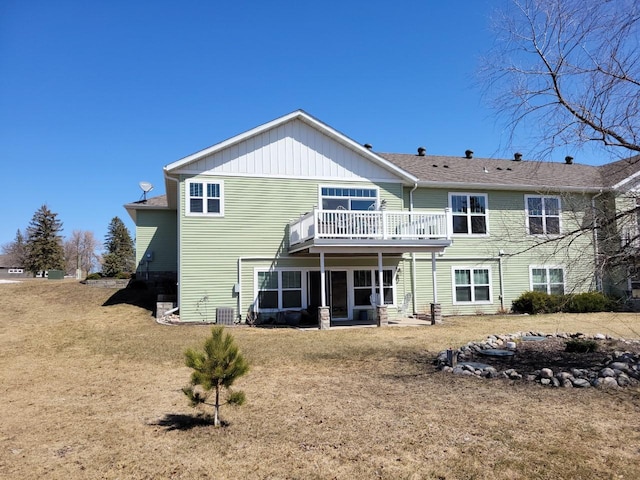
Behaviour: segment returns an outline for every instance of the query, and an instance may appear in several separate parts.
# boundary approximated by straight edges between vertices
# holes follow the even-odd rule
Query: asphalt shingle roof
[[[536,161],[518,161],[499,159],[475,158],[426,155],[383,153],[378,153],[378,155],[400,167],[416,177],[422,182],[447,184],[500,186],[541,189],[598,189],[604,186],[600,167],[586,165]]]

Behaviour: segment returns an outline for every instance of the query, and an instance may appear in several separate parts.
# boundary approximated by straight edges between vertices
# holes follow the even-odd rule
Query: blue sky
[[[134,236],[134,226],[122,205],[142,198],[138,182],[145,179],[156,187],[151,195],[164,193],[163,166],[220,141],[300,108],[361,143],[371,143],[376,151],[408,153],[423,145],[429,154],[460,155],[469,147],[480,157],[512,157],[506,133],[484,97],[477,79],[480,57],[492,46],[493,38],[488,26],[492,0],[340,1],[155,1],[5,0],[0,3],[0,161],[4,178],[0,190],[0,245],[13,240],[17,229],[25,230],[35,211],[46,203],[64,224],[63,236],[75,230],[91,230],[101,242],[113,216],[121,217]],[[526,144],[517,147],[526,154]]]

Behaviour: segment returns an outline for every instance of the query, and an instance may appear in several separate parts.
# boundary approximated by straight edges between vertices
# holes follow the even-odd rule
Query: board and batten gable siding
[[[540,193],[533,192],[456,189],[419,188],[412,194],[415,211],[448,207],[449,193],[481,193],[487,195],[489,236],[453,236],[453,243],[437,261],[438,299],[444,314],[458,314],[495,313],[501,308],[500,295],[500,251],[504,253],[502,260],[504,307],[509,309],[513,300],[525,291],[530,290],[530,265],[563,266],[567,293],[592,290],[595,286],[595,255],[592,232],[588,229],[578,236],[546,242],[547,238],[528,235],[526,227],[525,195],[535,195]],[[488,304],[454,304],[454,295],[452,267],[489,268],[491,273],[492,302]],[[591,195],[565,194],[561,195],[562,210],[562,228],[564,232],[576,229],[588,222],[591,214]],[[433,297],[432,293],[431,256],[416,254],[416,273],[417,281],[416,302],[419,313],[427,312]],[[412,267],[408,256],[402,271],[408,272]]]
[[[402,208],[402,185],[398,183],[374,184],[370,182],[323,181],[291,178],[199,175],[194,177],[182,176],[180,183],[180,206],[179,210],[180,226],[180,316],[183,321],[215,321],[215,307],[231,307],[237,310],[237,296],[232,289],[238,281],[238,259],[251,259],[263,265],[277,267],[302,261],[288,255],[288,227],[290,222],[319,204],[319,185],[332,185],[379,189],[380,199],[386,199],[390,208]],[[185,181],[194,178],[205,180],[224,181],[224,217],[187,216],[184,209]],[[253,281],[248,283],[242,278],[242,303],[241,310],[243,317],[254,298]],[[243,277],[250,273],[243,269]],[[311,260],[318,263],[318,256]]]
[[[275,177],[340,180],[374,182],[399,182],[398,176],[365,158],[359,153],[337,142],[298,119],[294,119],[279,126],[230,146],[193,162],[179,169],[176,173],[216,175],[241,175]]]
[[[142,271],[142,264],[148,252],[153,252],[153,261],[148,264],[148,271],[159,272],[177,272],[177,262],[178,258],[177,249],[177,215],[175,210],[168,210],[138,209],[136,217],[136,263],[138,271]],[[143,271],[147,271],[146,263]]]

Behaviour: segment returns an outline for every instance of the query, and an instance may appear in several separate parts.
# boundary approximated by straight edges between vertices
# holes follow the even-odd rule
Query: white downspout
[[[602,283],[602,279],[600,275],[598,258],[599,256],[599,247],[598,243],[599,241],[597,228],[598,228],[596,209],[596,198],[600,196],[604,193],[602,189],[600,192],[592,197],[591,203],[593,218],[593,231],[594,253],[594,261],[595,271],[596,287],[597,291],[602,292],[603,288]]]
[[[416,263],[416,256],[415,252],[411,252],[411,259],[412,265],[411,272],[412,270],[411,277],[412,301],[412,314],[415,314],[417,311],[416,304],[417,306],[417,296]],[[417,181],[414,186],[410,192],[410,211],[413,212],[413,193],[418,187]]]

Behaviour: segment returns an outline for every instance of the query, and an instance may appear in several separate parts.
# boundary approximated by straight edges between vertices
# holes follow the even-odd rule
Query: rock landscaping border
[[[492,379],[499,378],[532,382],[551,387],[580,388],[596,387],[601,388],[617,388],[640,385],[640,340],[617,339],[601,333],[591,336],[580,333],[567,333],[547,334],[539,332],[519,332],[513,334],[488,336],[484,341],[470,342],[455,350],[450,349],[439,352],[435,361],[437,369],[454,374]],[[492,362],[503,367],[497,368],[491,365],[493,357],[487,354],[504,351],[511,351],[516,359],[519,347],[526,341],[542,341],[562,338],[568,341],[572,339],[593,340],[599,345],[609,341],[615,341],[618,346],[629,346],[628,350],[616,350],[606,355],[604,361],[596,365],[586,365],[582,368],[569,368],[563,369],[542,364],[534,371],[521,371],[509,367],[509,362],[503,359]],[[508,359],[509,355],[505,354],[504,357]]]

